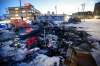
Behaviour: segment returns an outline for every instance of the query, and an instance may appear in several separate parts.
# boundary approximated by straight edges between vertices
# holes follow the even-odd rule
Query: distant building
[[[9,7],[8,10],[10,18],[10,19],[14,20],[12,19],[19,19],[23,18],[23,20],[26,20],[35,19],[35,18],[39,13],[40,15],[40,11],[35,8],[34,8],[30,3],[26,5],[21,7]]]
[[[72,14],[73,17],[75,17],[83,19],[86,18],[84,19],[89,19],[93,18],[93,12],[89,11],[85,11],[87,12],[77,12]]]
[[[44,20],[53,21],[65,21],[65,15],[63,14],[48,14],[44,15],[39,15],[37,18],[38,21],[46,21]]]
[[[100,2],[99,2],[95,4],[94,10],[94,14],[95,18],[100,18]]]
[[[3,14],[3,17],[6,19],[10,19],[10,18],[9,14]]]

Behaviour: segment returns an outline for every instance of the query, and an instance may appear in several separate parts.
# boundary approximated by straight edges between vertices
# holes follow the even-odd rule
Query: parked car
[[[72,18],[69,18],[68,23],[76,23],[74,24],[79,23],[81,22],[81,19],[76,17]]]

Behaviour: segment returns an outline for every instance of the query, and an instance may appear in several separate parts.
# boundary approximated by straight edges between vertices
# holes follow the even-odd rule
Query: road
[[[78,30],[82,30],[86,31],[91,35],[92,35],[93,38],[100,40],[100,19],[86,19],[84,23],[83,19],[82,22],[78,24],[69,24],[69,26],[73,26],[72,25],[76,27],[84,27]]]

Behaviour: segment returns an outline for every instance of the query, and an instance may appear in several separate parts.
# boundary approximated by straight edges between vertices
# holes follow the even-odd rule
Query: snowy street
[[[83,27],[84,28],[79,28],[79,30],[85,30],[86,31],[94,37],[92,38],[98,39],[99,41],[100,37],[100,28],[99,30],[100,26],[100,19],[85,19],[85,23],[82,19],[82,22],[78,24],[69,24],[68,26]]]

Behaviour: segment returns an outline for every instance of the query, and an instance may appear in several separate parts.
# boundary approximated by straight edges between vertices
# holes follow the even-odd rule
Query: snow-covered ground
[[[93,38],[100,40],[100,19],[87,19],[86,21],[85,19],[85,23],[82,19],[82,22],[78,24],[71,24],[67,25],[69,26],[82,27],[84,27],[79,29],[80,30],[84,30],[88,32],[88,33],[92,35]]]
[[[0,21],[0,24],[10,23],[10,20],[2,20],[4,21]]]

